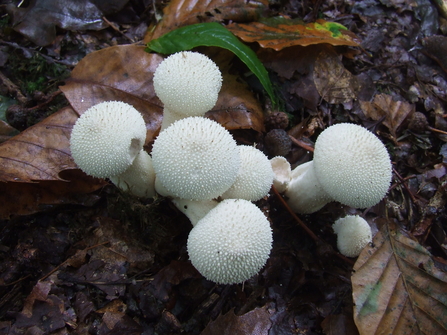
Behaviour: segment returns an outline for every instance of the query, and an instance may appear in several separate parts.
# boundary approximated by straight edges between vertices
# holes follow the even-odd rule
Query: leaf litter
[[[190,223],[166,199],[138,200],[121,193],[103,181],[92,180],[76,170],[68,151],[69,130],[78,116],[96,102],[118,99],[132,103],[144,116],[149,134],[145,149],[149,152],[161,120],[161,104],[155,96],[151,83],[153,71],[163,57],[146,53],[142,45],[117,45],[91,53],[77,64],[62,89],[71,105],[0,145],[5,160],[2,187],[2,215],[0,249],[0,331],[7,333],[99,333],[154,334],[185,333],[286,334],[290,333],[325,334],[371,334],[376,327],[402,333],[410,328],[420,334],[424,328],[436,333],[445,332],[446,212],[445,121],[446,81],[439,53],[432,61],[426,54],[435,39],[426,41],[425,48],[415,48],[422,33],[431,36],[436,33],[436,16],[421,16],[420,10],[400,2],[382,2],[372,0],[337,4],[322,2],[318,8],[328,22],[335,18],[362,40],[360,50],[334,41],[324,44],[284,46],[278,51],[251,44],[259,58],[270,71],[271,78],[284,103],[282,113],[288,116],[290,126],[285,128],[297,141],[286,157],[294,165],[311,159],[309,152],[319,132],[333,122],[354,122],[373,130],[386,144],[393,160],[394,180],[386,200],[363,213],[376,233],[373,245],[365,248],[354,266],[334,253],[336,242],[330,225],[339,217],[360,212],[331,203],[317,213],[300,218],[318,237],[313,239],[306,235],[273,195],[257,203],[269,215],[274,233],[274,246],[268,263],[259,274],[241,285],[216,285],[203,279],[188,261],[185,245]],[[219,50],[201,48],[220,64],[226,83],[215,109],[207,114],[234,132],[238,141],[263,148],[264,116],[277,115],[257,82],[250,79],[243,64]],[[144,43],[180,26],[207,21],[256,25],[261,15],[280,16],[276,8],[263,3],[174,1],[164,7],[162,20],[145,35]],[[282,10],[309,18],[315,14],[290,1]],[[279,45],[289,38],[287,29],[277,32],[271,43]],[[118,24],[110,31],[121,36],[127,26]],[[261,42],[265,30],[257,30],[259,37],[252,42]],[[127,13],[136,9],[135,4],[126,4]],[[397,310],[406,317],[396,318]],[[399,299],[407,304],[395,305]]]

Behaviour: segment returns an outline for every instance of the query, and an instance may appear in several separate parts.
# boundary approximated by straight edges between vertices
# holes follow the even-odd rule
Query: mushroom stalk
[[[306,214],[314,213],[333,200],[325,191],[319,182],[315,174],[313,161],[309,161],[296,167],[291,174],[291,180],[288,184],[285,194],[288,199],[287,201],[292,210],[299,213]]]

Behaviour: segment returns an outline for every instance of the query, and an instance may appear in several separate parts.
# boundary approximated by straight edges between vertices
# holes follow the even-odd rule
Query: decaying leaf
[[[44,180],[32,183],[14,182],[0,182],[0,218],[6,219],[13,215],[25,215],[41,211],[47,208],[51,205],[62,204],[77,204],[87,206],[94,204],[100,197],[91,193],[108,184],[104,180],[90,177],[86,175],[79,170],[68,170],[61,173],[64,180]]]
[[[330,22],[320,19],[312,23],[305,23],[300,20],[294,20],[281,17],[273,17],[275,18],[264,19],[259,22],[253,22],[248,24],[232,23],[226,27],[245,42],[258,42],[262,48],[271,48],[278,51],[287,47],[299,45],[304,46],[326,43],[334,45],[359,46],[359,40],[354,34],[350,32],[342,25],[334,22]]]
[[[391,135],[395,140],[397,137],[397,133],[404,121],[415,112],[415,106],[407,102],[393,100],[392,96],[385,94],[377,94],[372,102],[366,101],[360,101],[361,106],[365,116],[377,121],[383,119],[383,123],[389,130]]]
[[[180,27],[197,23],[215,21],[220,22],[225,20],[243,22],[257,20],[262,12],[268,5],[268,1],[264,0],[250,0],[246,1],[240,0],[233,0],[229,1],[223,0],[173,0],[164,8],[162,20],[156,25],[154,29],[149,31],[142,42],[146,43],[161,36],[170,31]]]
[[[257,308],[247,313],[240,316],[235,315],[233,310],[230,311],[223,315],[221,315],[214,321],[210,322],[201,334],[202,335],[213,335],[217,334],[226,335],[249,335],[253,334],[262,335],[268,335],[272,324],[269,313],[265,307],[261,308]]]
[[[432,256],[427,250],[397,227],[391,221],[387,221],[373,239],[373,247],[366,247],[360,255],[354,267],[354,273],[352,277],[355,322],[361,335],[387,333],[391,332],[395,334],[445,334],[447,330],[447,274],[435,266]]]
[[[356,79],[343,65],[338,56],[335,52],[330,52],[324,51],[320,53],[315,61],[314,68],[314,79],[315,85],[321,97],[328,102],[334,104],[347,103],[353,100],[356,96],[356,92],[358,88],[358,84]]]
[[[69,149],[69,138],[72,127],[78,116],[71,108],[64,108],[41,122],[31,127],[0,145],[0,164],[3,168],[0,172],[0,181],[7,182],[27,182],[43,180],[62,180],[59,176],[60,171],[76,167],[71,157]]]
[[[22,34],[39,46],[45,46],[51,44],[54,40],[56,36],[56,26],[69,30],[87,30],[85,29],[98,30],[108,27],[108,24],[101,18],[105,15],[119,11],[129,0],[119,0],[111,1],[101,4],[101,2],[90,0],[67,0],[63,1],[57,0],[41,0],[39,1],[31,1],[27,8],[17,8],[12,5],[7,7],[13,18],[14,29]]]

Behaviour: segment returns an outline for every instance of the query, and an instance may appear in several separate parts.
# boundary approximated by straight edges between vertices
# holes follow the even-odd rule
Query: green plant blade
[[[194,48],[200,46],[211,46],[220,47],[231,51],[240,58],[257,77],[263,86],[270,98],[273,104],[277,105],[277,100],[267,71],[256,55],[254,51],[244,44],[234,35],[219,23],[215,22],[203,23],[195,24],[179,28],[164,35],[157,39],[150,41],[147,45],[146,51],[152,51],[163,54],[170,54]]]

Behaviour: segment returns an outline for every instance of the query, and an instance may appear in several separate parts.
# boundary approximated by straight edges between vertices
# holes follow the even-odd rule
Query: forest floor
[[[6,1],[0,7],[0,219],[0,334],[333,334],[372,334],[381,329],[394,330],[393,334],[415,333],[447,334],[447,246],[446,242],[447,84],[447,10],[428,0],[297,1],[183,1],[115,0],[96,6],[95,1],[45,0],[33,2]],[[162,108],[153,91],[151,76],[162,57],[144,52],[144,44],[180,26],[213,20],[222,23],[245,42],[247,37],[241,24],[259,21],[260,17],[282,17],[284,25],[258,26],[254,40],[248,43],[268,70],[280,104],[274,107],[258,81],[236,57],[221,49],[200,47],[219,64],[225,78],[220,99],[208,116],[227,126],[240,144],[255,145],[270,157],[281,154],[294,166],[312,159],[312,147],[321,131],[334,123],[347,122],[358,124],[374,132],[387,147],[394,168],[389,194],[376,206],[361,211],[333,202],[313,214],[293,216],[275,191],[256,203],[270,219],[274,241],[270,257],[260,273],[240,285],[218,285],[203,278],[189,261],[185,244],[192,224],[166,198],[138,199],[122,192],[106,181],[93,179],[78,171],[69,154],[68,135],[79,114],[98,101],[118,99],[138,105],[143,111],[149,133],[145,148],[149,153],[160,124]],[[336,219],[356,213],[368,221],[375,237],[357,259],[339,256],[332,224]],[[335,22],[348,28],[345,41],[337,37],[316,41],[323,22]],[[265,134],[280,129],[295,139],[286,150]],[[296,30],[306,26],[310,35],[297,37]],[[307,225],[314,234],[307,234],[301,224]]]

